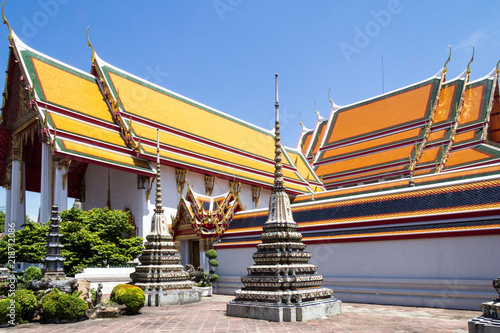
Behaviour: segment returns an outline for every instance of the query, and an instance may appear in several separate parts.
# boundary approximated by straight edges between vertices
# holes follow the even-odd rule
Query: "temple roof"
[[[115,167],[150,176],[155,174],[150,162],[155,159],[156,139],[156,128],[160,133],[160,157],[163,164],[271,189],[273,182],[274,167],[273,160],[274,133],[255,126],[161,87],[111,65],[99,58],[89,41],[92,51],[92,73],[86,73],[63,63],[32,49],[23,43],[10,29],[14,57],[19,61],[26,84],[33,93],[33,101],[41,127],[49,137],[55,154],[86,162]],[[299,151],[284,147],[283,170],[289,192],[294,195],[324,190],[318,177]]]
[[[332,103],[332,110],[327,123],[318,121],[313,132],[302,133],[298,146],[305,147],[304,153],[327,189],[333,189],[345,186],[352,186],[420,175],[471,167],[500,161],[499,128],[500,109],[498,99],[498,68],[482,78],[469,83],[470,67],[454,80],[446,81],[446,68],[444,67],[438,74],[424,81],[370,99],[345,106],[337,106]]]
[[[272,185],[274,169],[273,164],[273,133],[255,126],[168,90],[110,65],[95,55],[94,65],[96,73],[109,89],[110,93],[118,103],[118,112],[128,125],[132,121],[132,138],[141,142],[141,152],[145,156],[154,155],[154,141],[157,135],[153,128],[160,128],[161,159],[166,163],[228,178],[268,187]],[[316,177],[310,176],[311,185],[306,179],[307,174],[301,174],[289,158],[284,160],[285,177],[290,190],[295,193],[305,193],[312,192],[312,187],[322,190],[320,181]],[[300,164],[301,169],[310,174],[315,174],[309,165]]]
[[[500,190],[499,165],[485,169],[481,177],[465,179],[468,175],[463,171],[450,172],[448,176],[454,174],[452,178],[443,174],[421,177],[420,179],[435,178],[420,182],[414,187],[404,186],[398,188],[396,184],[363,193],[357,193],[354,188],[330,197],[304,201],[296,200],[291,206],[294,218],[303,236],[304,243],[367,241],[414,238],[447,237],[470,235],[500,234],[500,221],[498,217],[500,210],[500,200],[498,194]],[[268,213],[266,209],[237,212],[217,248],[252,247],[258,243],[262,226],[266,221]],[[436,182],[436,177],[440,178],[440,182]]]
[[[16,59],[21,64],[23,77],[29,82],[33,95],[32,106],[35,110],[39,119],[50,138],[54,153],[87,162],[114,166],[118,168],[124,168],[140,174],[154,175],[154,171],[146,160],[137,158],[127,146],[120,134],[118,126],[114,123],[106,103],[102,97],[96,77],[47,56],[30,48],[13,34],[13,40],[11,44],[14,49]]]

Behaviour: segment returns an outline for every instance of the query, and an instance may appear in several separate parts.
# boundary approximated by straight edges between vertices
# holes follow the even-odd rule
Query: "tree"
[[[62,221],[60,231],[62,235],[61,241],[64,246],[62,254],[66,260],[64,264],[65,271],[68,275],[72,275],[80,271],[85,267],[91,265],[101,267],[108,265],[122,265],[142,253],[143,246],[142,245],[143,241],[141,237],[129,237],[128,232],[134,227],[129,222],[129,213],[116,210],[109,210],[108,208],[100,209],[96,208],[89,211],[85,211],[72,208],[72,209],[61,212],[60,216]]]
[[[9,237],[9,235],[5,235],[0,241],[0,263],[4,265],[8,262],[8,253],[14,250],[15,256],[15,261],[20,262],[40,262],[45,256],[47,252],[46,246],[47,242],[47,234],[50,228],[48,222],[44,225],[40,225],[36,223],[26,224],[25,228],[19,230],[14,233],[14,237]]]
[[[141,237],[129,237],[128,233],[132,227],[129,223],[129,214],[116,210],[112,211],[108,209],[93,209],[89,211],[84,211],[73,208],[60,213],[61,221],[60,226],[61,242],[64,247],[61,253],[65,259],[64,266],[65,273],[70,276],[91,265],[101,267],[108,265],[122,265],[140,254],[143,248],[143,241]],[[50,229],[50,221],[43,225],[33,223],[27,224],[25,228],[15,232],[15,244],[10,244],[15,250],[16,261],[41,262],[46,255],[47,235]],[[0,264],[7,264],[9,247],[8,237],[4,236],[0,241]]]
[[[0,207],[0,233],[2,233],[4,232],[5,218],[5,214],[4,207]]]

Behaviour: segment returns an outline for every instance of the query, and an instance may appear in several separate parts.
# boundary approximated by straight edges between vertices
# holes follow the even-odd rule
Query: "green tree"
[[[122,265],[140,254],[143,248],[143,240],[139,237],[129,237],[128,232],[134,227],[129,224],[129,214],[116,210],[112,211],[108,209],[93,209],[89,211],[81,211],[73,208],[60,213],[61,221],[60,225],[61,241],[64,247],[61,253],[65,259],[64,268],[67,275],[72,276],[90,265],[101,267],[108,265]],[[41,225],[35,223],[27,224],[25,228],[15,232],[15,244],[9,244],[16,252],[16,261],[41,262],[46,254],[47,235],[50,229],[50,221],[45,224]],[[9,239],[5,235],[0,241],[0,265],[8,262]]]
[[[45,256],[47,251],[46,247],[47,239],[47,234],[49,230],[49,224],[41,225],[33,223],[31,224],[26,224],[25,228],[19,230],[15,232],[13,237],[6,235],[0,240],[0,263],[5,265],[8,261],[8,253],[14,250],[15,252],[15,261],[20,262],[22,261],[27,262],[40,262]]]
[[[2,233],[4,232],[5,218],[5,214],[4,207],[0,207],[0,233]]]

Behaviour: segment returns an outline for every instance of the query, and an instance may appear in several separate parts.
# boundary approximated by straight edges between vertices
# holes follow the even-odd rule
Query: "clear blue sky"
[[[382,94],[382,55],[384,64],[384,88],[386,92],[426,79],[440,70],[448,55],[448,43],[453,49],[448,75],[449,80],[465,70],[472,53],[471,43],[476,44],[476,54],[472,69],[471,79],[482,77],[492,70],[500,58],[500,28],[498,21],[500,2],[484,1],[387,1],[293,1],[208,0],[198,1],[90,1],[62,0],[18,1],[8,0],[4,7],[7,19],[19,37],[32,48],[85,71],[89,71],[91,51],[86,42],[85,30],[89,25],[91,42],[102,59],[122,69],[224,112],[270,130],[273,123],[274,73],[279,73],[279,90],[283,142],[295,148],[300,133],[299,112],[305,126],[311,128],[315,125],[314,100],[322,116],[327,117],[331,108],[327,94],[330,87],[332,99],[340,106]],[[8,55],[7,26],[0,28],[0,64],[6,67]],[[38,209],[36,199],[29,195],[28,214],[36,219]],[[0,191],[0,206],[5,206],[5,192]]]

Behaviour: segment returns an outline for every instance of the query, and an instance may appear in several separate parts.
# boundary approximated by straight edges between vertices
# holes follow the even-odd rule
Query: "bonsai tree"
[[[201,282],[198,286],[203,287],[207,287],[213,285],[210,283],[217,281],[219,277],[215,272],[214,267],[218,267],[219,265],[218,261],[216,260],[217,256],[217,252],[213,249],[212,249],[208,251],[207,250],[206,255],[209,260],[209,271],[208,273],[204,273],[204,275]]]

